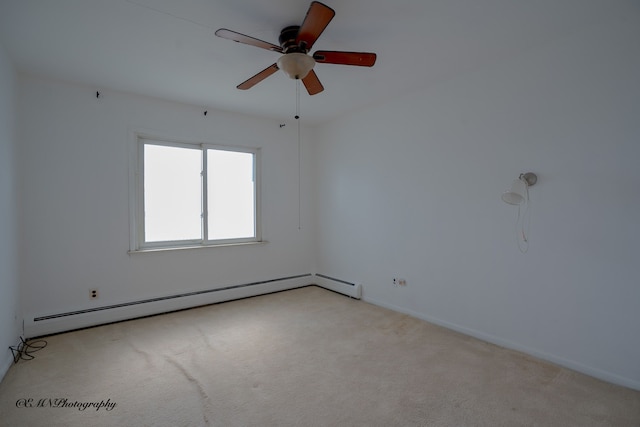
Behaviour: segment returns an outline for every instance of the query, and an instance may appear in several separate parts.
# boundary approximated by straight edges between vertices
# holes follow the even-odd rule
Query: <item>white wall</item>
[[[549,45],[522,54],[507,61],[452,77],[435,87],[428,87],[317,128],[313,155],[316,187],[318,273],[363,283],[363,299],[406,312],[498,343],[523,350],[610,381],[640,389],[640,170],[640,59],[637,42],[640,38],[640,19],[635,15],[590,28]],[[516,209],[500,201],[500,195],[521,172],[537,172],[540,181],[532,190],[532,224],[529,253],[523,255],[517,248],[514,232]],[[407,279],[407,288],[395,288],[390,284],[394,275]]]
[[[96,101],[94,88],[20,75],[18,117],[22,217],[20,267],[25,318],[28,323],[33,317],[139,300],[313,273],[310,230],[298,228],[298,177],[296,132],[294,124],[281,129],[278,122],[237,115],[210,109],[206,118],[201,108],[105,90],[103,99]],[[128,159],[131,131],[142,130],[157,136],[227,145],[257,146],[262,148],[262,186],[263,238],[269,242],[261,245],[213,248],[129,255],[129,210]],[[90,288],[99,288],[99,300],[89,301]],[[309,215],[308,202],[303,199],[303,219]],[[116,312],[110,320],[119,320]]]
[[[11,62],[2,45],[0,45],[0,380],[12,362],[11,352],[8,347],[17,344],[20,333],[20,321],[21,317],[19,299],[18,270],[18,248],[17,233],[18,223],[17,210],[15,152],[16,139],[14,127],[15,113],[15,88],[16,76]]]

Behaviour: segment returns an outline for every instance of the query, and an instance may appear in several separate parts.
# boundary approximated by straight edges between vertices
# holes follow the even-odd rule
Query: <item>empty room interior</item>
[[[639,426],[640,417],[640,3],[636,0],[378,0],[324,1],[258,0],[0,0],[0,425],[84,425],[215,426],[242,425]]]

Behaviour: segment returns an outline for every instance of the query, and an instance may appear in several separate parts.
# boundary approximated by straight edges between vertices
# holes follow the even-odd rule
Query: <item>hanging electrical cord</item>
[[[9,348],[12,352],[14,360],[14,363],[18,363],[19,360],[31,360],[35,358],[32,353],[39,351],[47,346],[47,342],[44,340],[27,341],[20,337],[20,343],[16,346],[10,346]]]
[[[531,217],[530,208],[530,203],[528,185],[525,185],[525,194],[524,209],[518,204],[518,213],[516,223],[516,228],[515,232],[519,250],[523,253],[528,252],[529,242],[529,237]]]

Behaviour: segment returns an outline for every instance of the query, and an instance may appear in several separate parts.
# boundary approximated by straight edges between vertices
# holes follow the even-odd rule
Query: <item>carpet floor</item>
[[[0,426],[419,426],[640,426],[640,392],[615,385],[400,314],[315,287],[304,288],[46,337],[49,346],[34,354],[37,358],[13,365],[0,385]]]

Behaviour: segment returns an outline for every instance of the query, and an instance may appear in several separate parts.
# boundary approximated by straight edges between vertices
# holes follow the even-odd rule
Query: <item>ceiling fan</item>
[[[324,63],[372,67],[375,63],[377,54],[364,52],[326,51],[316,51],[312,56],[307,53],[335,15],[335,11],[329,7],[317,1],[312,1],[301,26],[288,26],[281,30],[279,38],[280,46],[226,29],[219,29],[214,33],[219,37],[277,52],[282,54],[278,61],[237,86],[238,89],[247,90],[281,69],[292,79],[301,79],[310,95],[314,95],[325,90],[313,69],[315,63]]]

